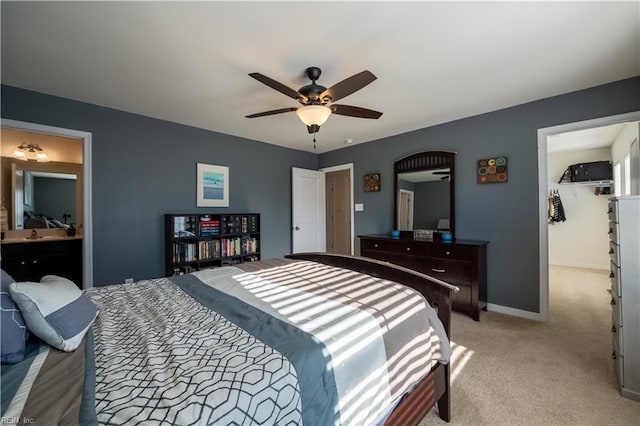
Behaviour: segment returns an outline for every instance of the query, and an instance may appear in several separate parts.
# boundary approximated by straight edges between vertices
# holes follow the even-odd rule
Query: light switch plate
[[[362,203],[356,203],[355,206],[355,211],[364,211],[364,204]]]

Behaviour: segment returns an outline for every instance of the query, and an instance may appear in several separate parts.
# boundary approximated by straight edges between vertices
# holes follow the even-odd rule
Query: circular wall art
[[[477,167],[477,184],[500,183],[507,182],[508,177],[507,170],[507,157],[503,156],[496,157],[478,160]]]

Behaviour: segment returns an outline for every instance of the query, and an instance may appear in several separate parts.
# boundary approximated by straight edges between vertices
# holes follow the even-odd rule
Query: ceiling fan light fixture
[[[312,125],[322,126],[328,119],[332,112],[331,108],[321,105],[309,105],[298,108],[296,111],[296,113],[302,122],[307,126],[314,126]]]

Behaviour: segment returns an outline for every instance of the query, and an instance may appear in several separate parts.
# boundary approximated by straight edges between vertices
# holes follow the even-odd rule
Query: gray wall
[[[392,161],[407,154],[423,150],[441,150],[456,151],[456,213],[455,217],[456,237],[462,239],[488,240],[488,301],[495,304],[535,312],[539,311],[539,265],[537,129],[640,110],[640,76],[597,87],[447,123],[364,144],[352,146],[320,155],[320,167],[326,167],[353,162],[356,183],[369,170],[380,170],[382,183],[380,192],[364,193],[360,185],[355,185],[355,203],[364,203],[364,211],[355,213],[355,235],[389,233],[393,228],[393,186]],[[480,185],[476,183],[476,160],[498,155],[508,156],[509,174],[508,183]]]
[[[261,230],[262,258],[279,257],[290,252],[291,182],[291,167],[317,169],[317,155],[128,113],[2,85],[1,112],[3,118],[92,132],[92,173],[94,256],[94,286],[120,282],[129,277],[140,279],[162,276],[164,272],[163,214],[194,212],[256,212],[261,214]],[[229,166],[230,192],[230,207],[213,209],[196,208],[195,180],[197,162]]]

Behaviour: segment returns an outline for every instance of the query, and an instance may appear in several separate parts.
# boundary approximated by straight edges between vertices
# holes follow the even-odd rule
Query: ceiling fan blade
[[[288,112],[295,111],[298,109],[295,107],[291,107],[287,108],[283,108],[275,110],[267,111],[253,114],[245,116],[247,118],[253,118],[266,116],[278,114]]]
[[[378,119],[383,113],[376,111],[360,107],[345,105],[338,104],[334,104],[330,106],[334,114],[356,117],[361,118]]]
[[[287,96],[297,100],[301,99],[305,101],[308,99],[297,91],[264,75],[260,73],[249,73],[249,77],[250,76],[271,88],[282,93]]]
[[[320,129],[320,126],[313,124],[315,125],[307,126],[308,132],[310,134],[318,133]]]
[[[377,77],[369,71],[365,70],[346,79],[328,88],[320,95],[319,99],[322,99],[326,96],[330,96],[332,103],[347,96],[361,89],[375,80]]]

